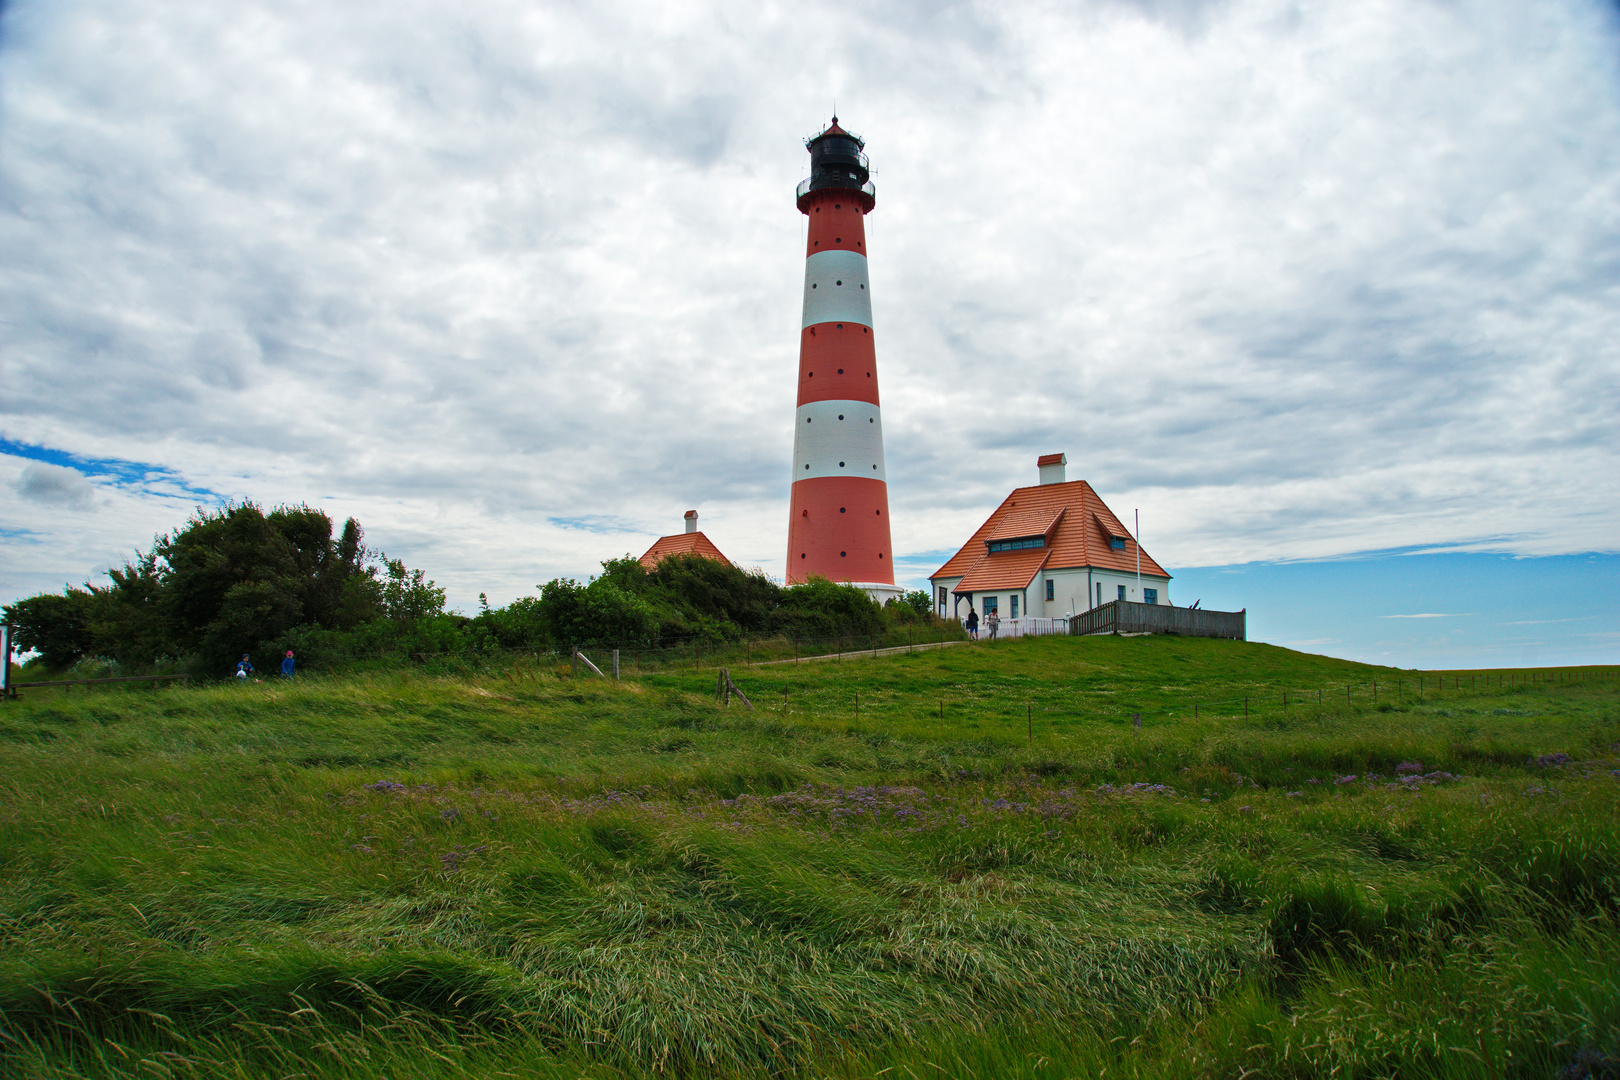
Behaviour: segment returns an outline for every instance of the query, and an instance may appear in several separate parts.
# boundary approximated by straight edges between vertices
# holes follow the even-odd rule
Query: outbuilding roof
[[[696,555],[730,565],[729,561],[701,531],[661,536],[638,561],[649,570],[655,569],[662,560],[673,555],[682,554]]]
[[[1040,569],[1055,570],[1089,567],[1135,573],[1138,543],[1085,480],[1015,488],[954,556],[930,576],[934,579],[962,577],[955,592],[975,592],[1026,587]],[[989,551],[992,541],[1045,535],[1044,547]],[[1167,579],[1171,576],[1143,550],[1141,554],[1141,574]],[[1039,529],[1041,521],[1051,522],[1046,533]],[[1113,538],[1124,540],[1120,549],[1111,545]]]

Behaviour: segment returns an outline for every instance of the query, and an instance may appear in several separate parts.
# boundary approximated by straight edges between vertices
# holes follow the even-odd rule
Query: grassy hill
[[[731,671],[755,707],[716,702],[714,670],[670,671],[615,683],[526,666],[452,679],[401,673],[206,688],[35,694],[0,708],[0,921],[0,1049],[10,1073],[44,1076],[551,1076],[730,1075],[1173,1076],[1480,1076],[1598,1075],[1620,1051],[1620,669],[1446,675],[1379,669],[1253,643],[1171,638],[1049,638]]]

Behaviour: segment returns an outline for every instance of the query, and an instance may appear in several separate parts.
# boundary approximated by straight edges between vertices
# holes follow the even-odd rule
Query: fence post
[[[621,676],[620,661],[620,650],[616,648],[612,651],[612,661],[613,677],[615,681],[619,681]]]
[[[578,672],[578,650],[577,646],[571,646],[571,675],[577,678]]]
[[[11,627],[7,624],[0,624],[0,700],[8,699],[11,695],[10,678],[10,671],[12,650]]]
[[[1244,714],[1246,718],[1249,714],[1249,699],[1247,696],[1243,699],[1244,701]]]
[[[1032,714],[1032,703],[1026,703],[1027,707],[1027,740],[1028,746],[1032,748],[1033,733]]]

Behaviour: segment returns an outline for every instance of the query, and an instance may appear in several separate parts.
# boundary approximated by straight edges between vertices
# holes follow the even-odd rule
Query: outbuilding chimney
[[[688,510],[685,514],[685,532],[689,534],[699,531],[697,527],[698,514],[696,510]]]
[[[1059,484],[1066,482],[1066,453],[1061,453],[1041,455],[1037,461],[1040,485]]]

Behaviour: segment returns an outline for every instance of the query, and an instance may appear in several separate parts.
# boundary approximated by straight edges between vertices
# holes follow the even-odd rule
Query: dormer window
[[[1109,541],[1109,546],[1115,550],[1124,550],[1126,547],[1126,542],[1124,538],[1118,537],[1111,537]]]
[[[1022,549],[1041,548],[1045,546],[1044,536],[1018,539],[992,541],[988,543],[988,549],[991,553]]]

